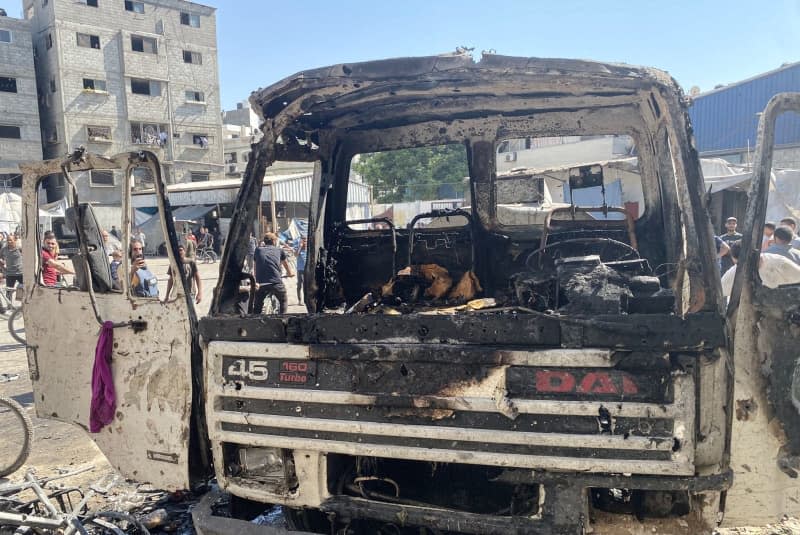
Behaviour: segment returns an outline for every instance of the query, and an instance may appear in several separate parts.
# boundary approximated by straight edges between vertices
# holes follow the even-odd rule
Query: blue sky
[[[493,48],[497,53],[509,55],[592,59],[658,67],[670,72],[686,90],[695,85],[704,91],[776,68],[783,63],[800,61],[800,0],[779,0],[760,2],[735,0],[706,2],[700,0],[624,1],[554,0],[550,1],[400,0],[327,0],[276,1],[272,0],[200,0],[216,8],[222,107],[228,110],[257,90],[301,70],[332,64],[402,56],[431,55],[452,51],[458,46],[474,47],[476,53]]]

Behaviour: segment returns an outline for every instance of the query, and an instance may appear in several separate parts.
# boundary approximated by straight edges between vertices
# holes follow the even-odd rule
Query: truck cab
[[[756,370],[762,354],[756,335],[734,338],[744,320],[754,326],[766,311],[756,306],[761,290],[752,255],[738,274],[730,304],[723,299],[703,183],[682,91],[667,74],[653,69],[582,61],[455,54],[338,65],[299,73],[253,94],[250,101],[263,119],[263,137],[254,145],[236,203],[209,316],[195,319],[186,281],[163,303],[131,296],[126,282],[119,293],[95,291],[91,222],[77,225],[87,272],[85,291],[32,286],[25,297],[29,352],[38,413],[87,425],[92,361],[87,351],[101,321],[110,321],[117,337],[110,361],[119,402],[113,420],[93,437],[122,474],[166,488],[183,488],[212,476],[238,500],[283,506],[291,528],[321,533],[432,532],[467,533],[710,533],[723,517],[737,466],[734,425],[751,438],[769,431],[777,450],[747,464],[752,475],[783,478],[764,498],[786,494],[795,460],[792,405],[770,393],[771,375]],[[260,203],[265,169],[277,160],[313,162],[304,314],[264,315],[254,308],[255,284],[243,270]],[[154,178],[172,271],[179,278],[177,241],[156,155],[142,153],[107,160],[79,154],[59,166],[65,175],[112,163],[130,177],[136,167],[146,167]],[[82,315],[77,348],[57,347],[41,314],[45,307]],[[750,397],[765,408],[734,419],[739,363],[760,376],[745,385]],[[759,172],[754,174],[748,233],[761,236],[758,205],[767,195]],[[357,210],[350,196],[355,184],[372,186],[370,211]],[[53,169],[31,166],[26,173],[26,194],[35,198],[39,177]],[[781,324],[785,336],[798,337],[796,323]],[[25,239],[29,257],[36,257],[36,238]]]

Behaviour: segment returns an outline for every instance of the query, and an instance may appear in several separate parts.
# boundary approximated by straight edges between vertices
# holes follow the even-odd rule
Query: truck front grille
[[[214,444],[232,444],[306,450],[347,455],[557,471],[665,475],[693,475],[694,383],[692,371],[678,373],[668,368],[623,369],[608,351],[559,350],[564,366],[545,352],[505,352],[501,363],[465,365],[461,377],[444,388],[438,378],[427,382],[436,388],[425,388],[420,374],[458,375],[442,355],[442,362],[393,361],[390,357],[379,366],[354,359],[326,359],[321,348],[281,344],[211,342],[207,361],[209,427]],[[404,390],[397,387],[411,374],[417,374],[417,385]],[[341,345],[335,354],[344,354]]]

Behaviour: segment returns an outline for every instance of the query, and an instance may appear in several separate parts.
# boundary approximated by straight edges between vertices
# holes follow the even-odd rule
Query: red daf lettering
[[[625,373],[622,380],[623,393],[629,395],[638,394],[638,387],[632,379]]]
[[[616,394],[617,390],[608,373],[604,372],[589,372],[582,380],[578,388],[578,392],[584,393],[601,394]]]
[[[571,392],[575,386],[575,379],[570,373],[562,371],[536,371],[536,388],[538,392],[560,393]]]

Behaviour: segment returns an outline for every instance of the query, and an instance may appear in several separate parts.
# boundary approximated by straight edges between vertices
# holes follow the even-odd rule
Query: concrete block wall
[[[4,125],[16,126],[20,128],[20,139],[0,138],[0,174],[15,174],[19,172],[18,163],[42,159],[42,147],[37,98],[37,89],[30,24],[28,21],[6,17],[0,17],[0,29],[9,31],[11,35],[11,43],[0,42],[0,76],[16,79],[16,92],[0,92],[0,123]]]
[[[98,0],[98,7],[88,6],[81,0],[42,0],[23,0],[26,16],[36,30],[40,91],[47,89],[40,99],[43,131],[56,131],[57,142],[44,143],[48,158],[60,156],[81,145],[95,152],[108,155],[128,150],[139,150],[143,146],[134,144],[131,133],[131,123],[147,123],[167,126],[170,136],[166,148],[150,146],[174,171],[172,181],[189,181],[189,170],[210,172],[212,179],[223,178],[221,127],[216,39],[215,9],[182,0],[148,0],[144,2],[144,13],[125,11],[123,0]],[[160,95],[143,95],[131,93],[131,77],[160,83]],[[132,50],[131,35],[156,40],[157,54]],[[106,126],[111,128],[111,142],[95,141],[88,139],[87,126]],[[77,33],[99,36],[98,49],[77,45]],[[106,92],[88,91],[83,88],[83,78],[105,80]],[[202,54],[202,65],[186,64],[183,57],[184,49]],[[204,133],[209,140],[209,148],[203,149],[191,144],[194,133]],[[200,28],[181,24],[181,12],[199,16]],[[204,104],[187,102],[184,94],[188,90],[204,93]],[[48,51],[45,45],[48,33],[52,34],[53,46]],[[49,93],[49,79],[55,79],[56,93]],[[178,171],[185,166],[188,172]]]

